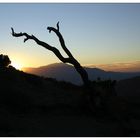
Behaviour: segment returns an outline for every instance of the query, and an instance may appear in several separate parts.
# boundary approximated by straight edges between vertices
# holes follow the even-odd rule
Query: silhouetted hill
[[[76,71],[72,65],[68,65],[63,63],[54,63],[56,64],[52,64],[45,66],[44,66],[37,68],[24,68],[26,72],[31,73],[42,76],[47,77],[55,78],[56,79],[60,81],[67,81],[78,85],[83,83],[82,82],[81,79],[79,75]],[[134,73],[115,72],[111,72],[102,70],[97,68],[89,68],[85,67],[85,68],[88,73],[90,80],[95,80],[99,77],[104,80],[105,79],[120,80],[130,78],[137,76],[140,76],[140,72]]]
[[[124,98],[110,95],[105,98],[102,107],[98,108],[93,114],[83,101],[83,88],[69,83],[63,82],[59,82],[53,79],[49,78],[44,78],[23,72],[17,70],[12,67],[7,68],[0,68],[0,81],[1,89],[0,96],[0,136],[64,136],[103,136],[140,136],[140,129],[139,124],[140,120],[139,115],[140,117],[140,104],[137,102],[137,106],[133,106],[134,102],[130,104],[128,100],[126,101]],[[102,93],[106,89],[98,87]]]
[[[64,82],[57,82],[56,80],[49,78],[44,78],[31,74],[24,73],[23,71],[19,71],[13,68],[0,68],[0,80],[1,90],[7,94],[7,93],[12,95],[11,93],[18,93],[18,95],[21,95],[26,96],[30,98],[31,97],[33,103],[33,97],[38,103],[40,99],[41,100],[40,102],[42,105],[45,95],[46,101],[46,103],[51,102],[51,104],[59,102],[60,101],[56,99],[57,97],[57,93],[59,93],[58,98],[62,96],[64,96],[63,98],[65,103],[68,103],[70,98],[65,99],[65,94],[66,90],[68,90],[67,93],[68,97],[69,95],[69,91],[73,90],[74,89],[76,93],[79,87],[72,84]],[[73,96],[76,97],[77,94]],[[55,97],[55,100],[52,98]]]
[[[123,96],[133,96],[140,97],[140,76],[138,76],[136,77],[127,79],[121,80],[117,83],[116,88],[116,89],[118,93],[118,95]]]

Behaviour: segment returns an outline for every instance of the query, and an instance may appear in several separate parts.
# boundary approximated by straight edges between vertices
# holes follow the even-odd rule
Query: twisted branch
[[[73,64],[75,68],[80,75],[83,81],[84,84],[88,89],[89,85],[88,87],[89,83],[88,75],[87,73],[77,60],[73,57],[71,53],[67,48],[65,44],[65,42],[63,38],[63,37],[59,31],[59,21],[57,24],[57,29],[53,27],[47,27],[47,28],[49,31],[50,34],[52,30],[58,37],[61,45],[63,49],[68,56],[68,58],[63,57],[58,49],[42,41],[41,41],[33,35],[28,35],[30,34],[19,32],[21,33],[15,33],[13,28],[11,28],[12,32],[12,34],[14,37],[18,37],[25,36],[24,41],[25,42],[30,39],[34,40],[38,45],[40,45],[45,48],[51,51],[64,63],[68,63]]]
[[[68,62],[69,64],[71,62],[70,58],[64,58],[61,54],[59,50],[57,48],[53,47],[50,45],[42,41],[41,41],[33,35],[28,35],[30,34],[19,32],[21,33],[15,33],[13,28],[11,28],[12,32],[12,36],[16,37],[20,37],[25,36],[24,41],[25,42],[30,39],[34,40],[38,45],[40,45],[45,48],[51,51],[64,63]]]

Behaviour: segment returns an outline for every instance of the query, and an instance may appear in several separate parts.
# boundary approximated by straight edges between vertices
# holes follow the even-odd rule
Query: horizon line
[[[106,71],[121,72],[140,72],[140,60],[135,60],[137,61],[122,62],[118,62],[103,64],[80,64],[84,67],[89,68],[96,68]],[[39,68],[51,65],[60,64],[69,65],[74,66],[70,64],[66,64],[61,62],[54,62],[56,63],[51,63],[46,65],[38,66],[29,66],[29,67],[27,66],[21,68],[21,70],[29,69],[30,68],[30,69],[33,68]]]

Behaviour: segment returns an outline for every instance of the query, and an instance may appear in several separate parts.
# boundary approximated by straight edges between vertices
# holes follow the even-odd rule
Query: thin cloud
[[[127,62],[123,62],[119,63],[121,62],[117,62],[110,64],[106,64],[92,65],[84,65],[87,67],[92,67],[93,69],[93,67],[102,69],[106,71],[110,71],[125,72],[140,72],[140,61],[139,60],[137,61]]]

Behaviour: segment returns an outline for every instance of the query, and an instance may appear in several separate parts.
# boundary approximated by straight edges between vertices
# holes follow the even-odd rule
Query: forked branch
[[[24,42],[25,42],[30,39],[35,41],[38,45],[40,45],[45,48],[51,51],[64,63],[69,63],[73,65],[78,73],[79,73],[82,79],[85,86],[86,87],[88,88],[89,86],[88,87],[89,83],[88,75],[87,73],[77,60],[73,57],[71,53],[67,48],[65,44],[65,42],[62,35],[61,34],[59,30],[59,21],[57,24],[57,28],[51,27],[47,27],[48,31],[49,29],[50,34],[52,30],[58,37],[61,45],[63,49],[68,56],[68,58],[63,57],[58,49],[42,41],[41,41],[33,35],[28,35],[30,34],[19,32],[21,33],[15,33],[13,28],[11,28],[12,32],[12,35],[15,37],[20,37],[24,36],[25,37]]]
[[[68,59],[70,58],[64,58],[61,54],[59,50],[57,48],[53,47],[50,45],[42,41],[41,41],[33,35],[28,35],[30,34],[19,32],[21,33],[15,33],[14,29],[12,28],[11,27],[12,33],[12,35],[15,37],[20,37],[25,36],[24,41],[25,42],[30,39],[35,41],[38,45],[40,45],[45,48],[51,51],[64,63],[71,61]]]
[[[47,28],[49,31],[50,34],[52,30],[58,37],[61,45],[63,49],[66,53],[68,56],[73,58],[72,54],[71,53],[67,48],[65,44],[65,42],[62,35],[61,34],[59,30],[59,21],[57,24],[57,29],[53,27],[47,27]]]

